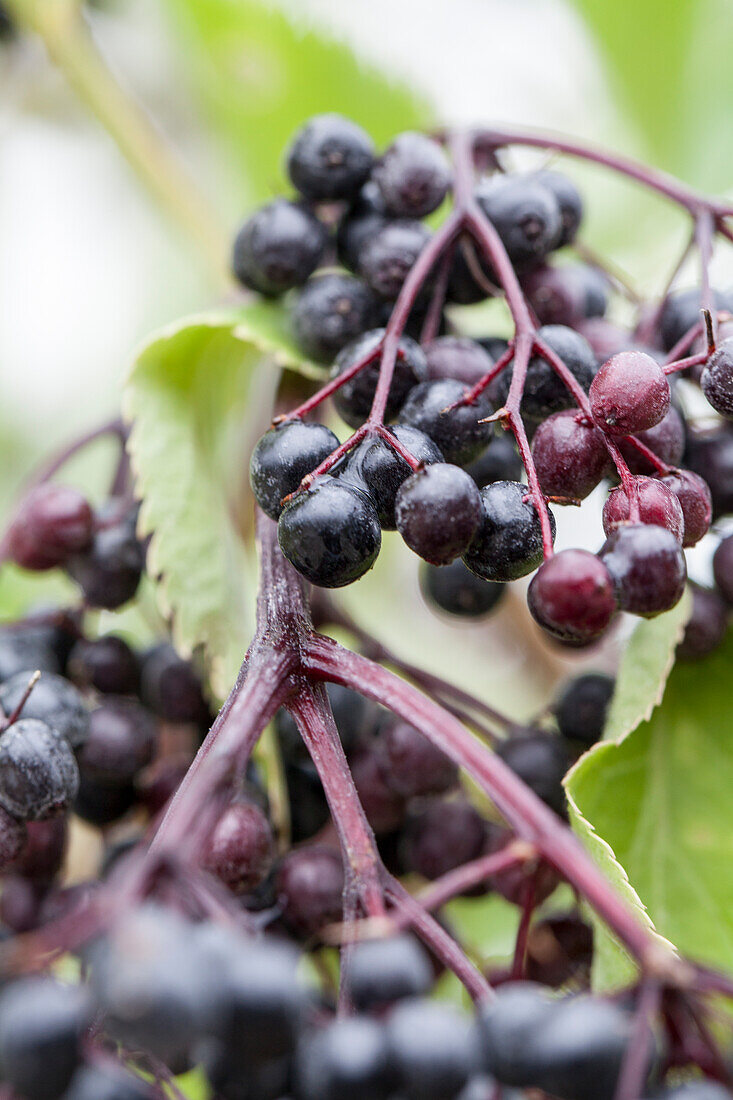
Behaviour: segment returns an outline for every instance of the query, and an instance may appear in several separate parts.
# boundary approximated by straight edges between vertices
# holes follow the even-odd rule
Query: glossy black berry
[[[703,478],[710,490],[713,509],[713,519],[733,512],[733,432],[728,424],[722,428],[706,434],[693,436],[688,442],[685,458],[685,465]]]
[[[552,193],[556,200],[560,211],[560,229],[554,243],[556,249],[572,243],[575,238],[583,217],[583,202],[579,191],[574,182],[567,176],[562,173],[551,170],[541,170],[533,175],[534,180]]]
[[[410,1100],[451,1100],[480,1065],[478,1036],[471,1018],[450,1004],[427,999],[416,998],[402,1002],[396,1007],[387,1020],[386,1027],[390,1052],[401,1086],[398,1092]]]
[[[246,893],[252,891],[264,881],[272,866],[274,855],[274,845],[271,826],[262,810],[252,802],[239,801],[231,804],[224,812],[215,826],[207,843],[202,862],[205,869],[214,875],[235,893]]]
[[[132,809],[138,801],[138,792],[133,784],[106,783],[87,777],[82,772],[76,798],[73,807],[75,815],[90,824],[102,829],[118,821]]]
[[[200,951],[194,949],[194,927],[175,911],[148,903],[121,916],[108,935],[95,941],[86,953],[90,968],[90,984],[108,1034],[133,1049],[141,1049],[166,1062],[178,1059],[210,1024],[217,997],[212,969]]]
[[[95,639],[83,639],[76,643],[70,654],[67,669],[69,677],[81,688],[91,688],[103,694],[133,695],[137,690],[139,683],[140,667],[137,655],[124,639],[118,635],[108,634]]]
[[[338,256],[342,264],[353,272],[357,271],[362,248],[365,242],[387,223],[388,218],[381,195],[375,182],[371,179],[362,188],[356,200],[343,217],[339,225],[336,237]]]
[[[162,642],[148,650],[142,658],[140,693],[142,701],[153,713],[167,721],[177,723],[201,723],[207,721],[209,712],[204,696],[201,678],[192,662],[179,655],[171,644]]]
[[[290,420],[271,428],[259,440],[252,454],[249,469],[250,484],[258,504],[270,518],[277,519],[282,511],[282,500],[295,491],[304,477],[318,467],[339,445],[338,437],[324,424]]]
[[[722,642],[727,632],[729,616],[729,608],[725,601],[716,591],[691,584],[692,602],[692,610],[686,625],[683,637],[677,648],[677,657],[686,660],[697,660],[705,657],[715,650]]]
[[[454,408],[449,407],[462,401],[466,394],[466,387],[458,381],[447,379],[423,382],[412,390],[401,410],[400,421],[422,431],[432,439],[440,450],[446,462],[464,465],[476,458],[487,445],[492,437],[492,425],[479,422],[491,415],[493,410],[487,396],[481,395],[473,404],[461,404]]]
[[[291,181],[300,193],[312,200],[319,201],[353,198],[370,175],[374,159],[373,144],[366,132],[354,122],[337,114],[323,114],[310,119],[295,136],[288,152],[287,167]]]
[[[433,983],[433,972],[428,956],[413,935],[400,934],[385,938],[361,942],[354,947],[350,963],[350,984],[352,1000],[359,1011],[373,1011],[405,998],[428,995]]]
[[[92,1020],[89,999],[85,989],[78,985],[64,985],[46,977],[31,977],[14,982],[5,989],[0,1000],[0,1060],[3,1080],[25,1100],[58,1100],[65,1091],[81,1059],[80,1045],[84,1030]]]
[[[613,677],[600,673],[586,673],[572,679],[564,687],[554,705],[554,712],[561,735],[567,739],[588,747],[602,738],[608,709],[615,685]]]
[[[405,460],[382,437],[368,437],[350,455],[347,469],[343,475],[347,480],[353,476],[366,488],[377,509],[382,530],[396,530],[395,503],[398,491],[402,485],[412,474],[412,470]],[[428,465],[442,462],[443,457],[435,443],[424,433],[407,425],[395,424],[390,430],[399,443],[419,462]]]
[[[386,150],[375,167],[373,177],[378,186],[387,212],[393,217],[412,218],[423,218],[438,208],[446,197],[451,181],[451,174],[448,159],[440,146],[427,136],[416,132],[405,132],[397,137]]]
[[[543,561],[543,545],[540,519],[532,500],[528,499],[528,487],[522,483],[505,481],[491,484],[481,489],[482,513],[480,527],[463,559],[470,570],[483,579],[498,582],[515,580],[533,571]],[[555,532],[555,521],[550,511],[550,521],[553,537]]]
[[[89,735],[78,756],[79,767],[85,779],[105,784],[124,786],[130,783],[152,759],[157,742],[157,727],[152,715],[134,699],[110,696],[91,712]]]
[[[524,472],[522,463],[513,438],[511,432],[502,432],[498,435],[493,437],[483,452],[473,461],[465,467],[471,475],[479,488],[497,481],[517,481],[521,479]]]
[[[294,287],[302,285],[320,263],[328,240],[325,228],[312,213],[303,206],[281,199],[276,199],[259,210],[248,219],[237,233],[233,249],[232,265],[235,276],[243,285],[268,296],[277,296]]]
[[[341,856],[337,849],[319,845],[312,845],[289,852],[282,861],[276,875],[276,887],[284,921],[289,929],[296,935],[307,938],[317,934],[327,925],[342,919],[342,896],[344,881],[344,874]]]
[[[513,264],[520,267],[542,260],[555,245],[559,238],[562,226],[560,208],[554,194],[535,176],[506,174],[488,178],[479,185],[476,194],[477,201],[496,229]]]
[[[446,463],[436,463],[417,471],[404,481],[397,494],[395,506],[396,526],[407,545],[423,559],[435,565],[446,565],[467,550],[483,516],[479,490],[470,475],[459,467]]]
[[[701,388],[711,406],[721,415],[729,419],[733,418],[733,339],[728,338],[722,342],[707,362],[701,378]]]
[[[629,524],[613,530],[600,552],[600,557],[613,578],[617,599],[622,610],[647,617],[651,617],[674,606],[682,596],[687,575],[685,557],[678,541],[673,534],[659,526],[642,524]]]
[[[431,238],[431,231],[421,222],[401,219],[389,222],[364,241],[359,257],[359,272],[365,281],[378,297],[387,301],[396,300],[407,277],[419,256]]]
[[[103,516],[89,549],[74,556],[67,563],[68,572],[81,588],[85,601],[92,607],[114,610],[131,600],[137,591],[145,564],[145,548],[135,535],[135,512],[127,514],[116,523]],[[114,503],[110,507],[110,512],[120,507]]]
[[[352,427],[359,427],[369,416],[378,382],[380,369],[380,357],[377,351],[386,331],[380,328],[365,333],[344,347],[337,357],[332,370],[332,377],[342,375],[373,352],[376,358],[334,392],[333,403],[340,416]],[[409,337],[403,336],[400,340],[385,410],[385,420],[391,420],[397,415],[409,393],[417,384],[425,379],[427,372],[425,356],[419,345]]]
[[[11,678],[16,673],[28,670],[39,670],[57,673],[61,671],[61,662],[50,639],[44,631],[24,623],[0,626],[0,683]]]
[[[62,564],[73,554],[86,548],[92,540],[93,516],[91,508],[85,497],[74,488],[47,482],[33,488],[20,503],[6,533],[5,540],[7,555],[18,565],[29,570],[42,571]]]
[[[82,746],[89,734],[89,711],[82,695],[69,681],[57,674],[43,672],[23,705],[21,714],[24,719],[39,719],[67,741],[74,750]],[[21,672],[13,676],[0,687],[0,710],[9,718],[20,703],[28,687],[31,672]]]
[[[427,563],[421,565],[419,574],[422,593],[429,604],[451,615],[468,618],[479,618],[491,612],[497,605],[505,591],[504,584],[484,580],[468,569],[462,560],[458,559],[445,566],[434,566]]]
[[[359,279],[348,274],[327,273],[313,276],[297,294],[293,304],[291,322],[296,341],[305,354],[318,362],[330,363],[342,348],[364,332],[373,328],[378,321],[377,302],[371,290]]]
[[[284,508],[278,523],[278,538],[283,554],[301,574],[314,584],[328,588],[342,587],[360,578],[375,563],[381,544],[381,532],[376,508],[365,492],[330,477],[320,477],[306,490],[300,493]]]
[[[33,718],[25,718],[17,721],[0,735],[0,806],[19,820],[35,820],[50,817],[67,810],[75,798],[79,782],[79,773],[75,758],[67,741],[43,722]]]
[[[532,420],[541,420],[553,413],[575,407],[576,403],[569,390],[547,361],[537,354],[530,359],[521,404],[522,413]],[[574,330],[562,325],[546,325],[538,330],[538,336],[560,358],[582,388],[588,393],[596,371],[597,363],[595,355],[586,339]],[[503,371],[490,388],[491,397],[495,404],[504,404],[507,400],[513,369],[511,365]]]
[[[336,1020],[306,1036],[298,1048],[295,1065],[296,1094],[304,1100],[387,1100],[392,1093],[392,1069],[384,1028],[379,1022],[365,1017],[350,1017]]]
[[[702,321],[700,288],[696,287],[672,293],[666,298],[660,321],[660,331],[662,343],[665,351],[669,352],[695,324]],[[713,308],[717,310],[731,310],[733,306],[733,295],[717,290],[713,290]]]
[[[566,812],[565,794],[562,783],[570,762],[566,747],[562,740],[552,734],[541,731],[525,731],[521,730],[497,744],[496,753],[535,794],[559,815],[564,816]]]

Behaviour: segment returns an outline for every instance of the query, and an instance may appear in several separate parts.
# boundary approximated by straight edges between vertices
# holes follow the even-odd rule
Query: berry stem
[[[536,904],[536,886],[535,875],[532,875],[525,884],[521,907],[521,915],[517,933],[514,954],[511,971],[512,980],[521,981],[525,974],[525,969],[530,927]]]
[[[287,413],[274,418],[273,425],[296,419],[302,419],[372,362],[378,358],[383,344],[383,340],[344,372],[335,376],[308,399],[295,409]]]
[[[641,981],[637,1002],[632,1033],[620,1071],[613,1100],[636,1100],[643,1095],[649,1064],[649,1047],[653,1040],[652,1027],[660,1008],[661,998],[661,989],[657,981],[650,979]]]
[[[404,720],[418,725],[422,733],[457,764],[466,770],[491,799],[518,837],[531,843],[587,901],[637,960],[643,969],[647,967],[671,982],[689,978],[688,966],[680,961],[674,951],[643,925],[621,899],[566,825],[528,789],[500,759],[483,746],[449,714],[419,691],[392,673],[364,657],[350,652],[326,637],[315,635],[303,660],[311,673],[352,688],[387,707]]]
[[[416,899],[427,911],[433,911],[441,908],[450,900],[483,883],[499,873],[524,865],[536,855],[532,846],[520,841],[512,841],[503,849],[492,854],[482,856],[446,873],[417,894]]]

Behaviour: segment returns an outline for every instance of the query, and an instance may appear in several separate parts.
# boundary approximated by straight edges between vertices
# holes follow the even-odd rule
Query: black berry
[[[257,502],[264,512],[273,519],[277,519],[281,513],[283,499],[296,490],[305,476],[310,473],[338,447],[339,441],[330,428],[318,423],[306,423],[300,420],[290,420],[273,427],[262,436],[255,447],[251,457],[249,471],[250,483]]]
[[[543,560],[543,545],[540,519],[532,500],[528,499],[528,487],[520,483],[504,481],[491,484],[481,489],[482,515],[479,529],[463,559],[470,570],[483,579],[499,582],[515,580],[535,570]],[[555,525],[554,518],[550,512],[551,529],[554,537]]]
[[[325,228],[312,213],[302,206],[283,199],[276,199],[252,215],[239,230],[234,243],[232,263],[234,274],[242,284],[264,295],[277,296],[294,287],[302,285],[318,266],[324,254],[328,238]]]
[[[424,596],[428,603],[451,615],[469,618],[477,618],[486,615],[496,607],[505,591],[503,584],[485,580],[468,569],[462,560],[456,560],[445,566],[434,566],[427,563],[420,566],[420,585]]]
[[[406,132],[398,136],[387,149],[376,165],[373,175],[381,194],[387,212],[394,217],[411,218],[423,218],[438,208],[446,197],[451,181],[450,167],[447,158],[439,145],[422,133]]]
[[[481,395],[473,404],[462,404],[453,409],[449,407],[465,399],[466,387],[458,381],[446,379],[421,383],[413,389],[402,408],[400,415],[400,421],[422,431],[433,440],[443,455],[446,462],[464,465],[476,458],[487,445],[492,437],[492,425],[479,422],[490,416],[493,410],[486,395]]]
[[[330,363],[343,347],[377,323],[377,304],[372,292],[361,280],[350,275],[334,273],[313,276],[296,295],[292,311],[292,325],[295,339],[305,354],[318,362]]]
[[[355,123],[337,114],[323,114],[310,119],[294,137],[287,158],[288,173],[293,184],[307,198],[318,201],[353,198],[369,176],[373,164],[373,143],[364,130]]]
[[[404,481],[397,494],[395,506],[396,525],[403,539],[412,550],[424,559],[435,565],[447,564],[466,550],[477,530],[481,519],[482,511],[479,491],[470,475],[458,467],[447,463],[437,463],[419,470]]]

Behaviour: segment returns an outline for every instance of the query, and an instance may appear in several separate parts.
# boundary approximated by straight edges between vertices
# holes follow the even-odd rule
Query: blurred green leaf
[[[204,1072],[202,1068],[197,1067],[185,1074],[176,1078],[176,1086],[185,1097],[189,1100],[209,1100],[212,1094]]]
[[[671,5],[665,0],[637,0],[633,3],[610,3],[606,0],[573,0],[595,37],[624,111],[639,131],[655,161],[701,187],[723,188],[729,186],[733,159],[731,143],[718,138],[726,129],[733,84],[733,71],[728,61],[733,33],[733,7],[725,0],[678,0]]]
[[[242,539],[251,523],[251,501],[247,484],[248,455],[257,436],[268,426],[279,367],[290,367],[310,375],[320,370],[299,357],[278,321],[278,307],[260,303],[188,319],[155,334],[137,355],[125,392],[125,415],[132,423],[129,448],[142,504],[140,522],[143,533],[152,535],[148,559],[149,572],[157,581],[157,598],[162,615],[172,620],[173,639],[183,654],[203,646],[216,692],[223,694],[229,688],[244,655],[251,630],[254,581],[248,578],[248,560]]]
[[[362,60],[358,60],[346,45],[304,22],[296,22],[266,0],[162,0],[172,25],[185,42],[187,69],[207,114],[223,139],[242,177],[239,182],[243,200],[255,202],[283,188],[282,159],[285,147],[298,126],[310,115],[327,111],[341,112],[362,124],[380,144],[399,130],[429,124],[431,114],[423,100],[399,83],[390,80]]]
[[[661,702],[667,679],[673,667],[676,647],[682,637],[691,608],[691,595],[686,591],[681,601],[669,612],[649,620],[642,620],[637,626],[623,653],[604,733],[604,740],[620,741],[642,722],[649,719],[655,707]]]
[[[607,845],[606,859],[623,868],[659,933],[671,940],[680,951],[698,960],[733,971],[733,881],[729,872],[733,856],[733,803],[729,795],[733,780],[733,752],[730,735],[730,715],[733,708],[733,683],[729,674],[733,657],[733,631],[723,646],[703,662],[677,664],[669,678],[663,701],[650,718],[620,743],[603,742],[586,755],[570,774],[567,787],[576,809],[576,829],[591,846]],[[619,974],[618,958],[602,964],[596,976],[602,985],[614,984]]]

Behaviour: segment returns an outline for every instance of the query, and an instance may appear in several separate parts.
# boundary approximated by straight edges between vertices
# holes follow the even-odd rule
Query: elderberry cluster
[[[563,643],[580,647],[596,641],[621,611],[649,617],[675,606],[687,578],[684,548],[694,546],[708,531],[714,512],[729,511],[728,466],[716,473],[709,439],[699,436],[668,353],[700,349],[700,293],[672,291],[654,316],[642,313],[637,330],[620,328],[605,317],[614,304],[614,281],[592,263],[549,262],[550,254],[573,246],[582,222],[584,202],[572,181],[556,171],[507,172],[496,155],[475,156],[474,208],[499,238],[536,326],[521,393],[513,392],[516,345],[489,332],[478,340],[462,334],[457,304],[474,304],[503,291],[497,268],[464,229],[405,297],[404,287],[435,235],[422,218],[440,218],[456,174],[442,146],[424,134],[403,133],[378,157],[367,135],[344,117],[315,117],[295,136],[286,157],[296,198],[274,200],[247,220],[234,243],[234,271],[244,285],[270,297],[292,292],[287,302],[293,334],[306,355],[331,366],[331,381],[322,391],[355,434],[342,445],[331,426],[308,418],[320,395],[274,424],[253,450],[249,476],[258,505],[277,522],[281,550],[297,570],[314,585],[339,588],[360,578],[376,561],[384,531],[395,530],[426,563],[420,578],[427,599],[451,615],[480,616],[494,609],[506,584],[537,571],[527,592],[531,612],[544,629]],[[682,371],[688,386],[698,382],[711,405],[723,417],[733,416],[733,344],[725,318],[733,297],[716,291],[711,304],[722,319],[717,350]],[[546,505],[578,504],[605,480],[611,487],[602,513],[606,541],[597,553],[578,549],[552,554],[556,520]],[[380,404],[378,384],[391,339],[397,348],[389,387]],[[527,444],[519,457],[511,414],[515,402]]]

